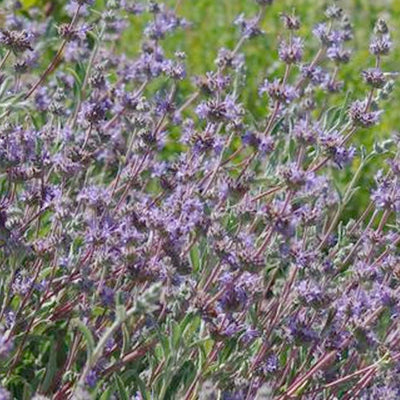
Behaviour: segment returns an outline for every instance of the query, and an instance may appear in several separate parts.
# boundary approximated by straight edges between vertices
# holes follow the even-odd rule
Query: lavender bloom
[[[10,353],[13,347],[13,342],[5,333],[4,335],[4,331],[5,330],[0,327],[0,359],[3,359],[7,357]]]
[[[326,9],[325,14],[329,19],[339,19],[342,17],[343,13],[343,9],[342,9],[338,6],[334,4],[330,6]]]
[[[300,21],[295,15],[291,15],[284,13],[281,16],[281,18],[286,29],[291,30],[299,30],[301,26]]]
[[[260,332],[259,331],[255,329],[249,328],[244,333],[242,337],[242,341],[247,345],[251,344],[252,342],[260,336]]]
[[[283,41],[280,43],[279,50],[279,56],[281,60],[287,64],[291,64],[300,62],[302,58],[303,54],[303,40],[299,37],[293,37],[289,42]]]
[[[245,63],[244,56],[242,53],[236,54],[234,52],[230,50],[225,48],[220,48],[222,49],[219,49],[218,55],[215,61],[216,65],[222,68],[231,68],[235,71],[239,71],[243,69]],[[225,77],[225,79],[229,79],[229,77]]]
[[[240,118],[243,112],[241,105],[236,103],[233,97],[227,96],[224,101],[219,102],[212,100],[202,103],[197,107],[196,111],[199,117],[206,120],[210,120],[214,122],[218,122],[222,120],[233,120],[237,118]]]
[[[265,367],[266,372],[271,373],[272,373],[276,372],[279,367],[279,361],[276,355],[274,354],[272,354],[268,356]]]
[[[390,52],[392,46],[392,42],[390,38],[389,34],[385,34],[381,36],[374,37],[371,41],[369,49],[372,54],[377,56],[388,55]]]
[[[109,306],[113,304],[114,302],[115,293],[114,290],[106,286],[104,286],[101,291],[100,294],[102,302],[104,306]]]
[[[386,81],[386,78],[383,72],[378,68],[371,68],[362,72],[362,76],[367,84],[374,88],[381,88],[385,85]]]
[[[304,317],[299,315],[291,318],[288,325],[288,329],[290,338],[296,342],[301,345],[308,345],[314,343],[318,341],[318,333],[312,329],[308,323],[304,319]]]
[[[326,23],[321,23],[317,25],[316,25],[312,32],[324,45],[330,46],[334,45],[338,45],[343,41],[343,37],[339,31],[331,31]]]
[[[11,394],[11,393],[4,388],[2,387],[0,387],[0,400],[10,400],[12,399]]]
[[[49,108],[51,101],[51,100],[48,96],[48,91],[46,87],[43,87],[39,89],[35,95],[35,100],[36,106],[39,111],[45,111]]]
[[[314,173],[308,173],[299,169],[295,163],[292,163],[282,168],[281,174],[283,178],[286,182],[289,187],[296,189],[300,188],[305,185],[314,180]]]
[[[87,32],[91,30],[90,26],[84,24],[77,28],[71,28],[69,24],[61,24],[58,28],[58,30],[59,36],[68,41],[83,41],[86,37]]]
[[[295,88],[289,85],[282,85],[278,79],[276,79],[272,82],[268,81],[270,80],[265,80],[263,84],[259,89],[259,93],[262,94],[267,93],[273,100],[288,104],[292,102],[296,98],[298,97],[298,93]]]
[[[373,190],[371,197],[374,202],[379,209],[384,209],[397,211],[400,210],[399,184],[397,183],[397,179],[394,180],[388,177],[384,177],[381,170],[376,177],[377,189]]]
[[[349,62],[350,58],[350,51],[347,50],[342,47],[342,45],[332,45],[332,46],[328,48],[327,53],[328,58],[338,64],[345,64]]]
[[[383,111],[368,111],[366,107],[366,102],[357,100],[358,101],[353,102],[350,107],[349,112],[350,117],[354,123],[363,127],[370,127],[377,124],[381,115]]]
[[[309,122],[301,118],[296,124],[293,128],[293,133],[297,140],[304,144],[311,144],[315,143],[317,139],[322,133],[322,131],[318,123],[314,122],[313,124],[307,123]]]
[[[31,40],[33,35],[25,31],[19,32],[15,31],[4,30],[0,32],[0,45],[1,45],[12,51],[16,54],[22,53],[27,50],[33,51]]]
[[[313,85],[321,85],[326,79],[327,74],[324,71],[321,67],[317,66],[312,66],[307,64],[301,66],[301,70],[302,74],[305,78],[309,79]]]
[[[243,274],[241,277],[239,282],[235,281],[234,277],[231,274],[227,273],[220,278],[221,285],[224,289],[224,292],[220,300],[220,305],[225,312],[230,312],[239,311],[243,309],[247,306],[250,299],[249,292],[250,287],[255,283],[255,279],[249,274]]]
[[[156,39],[158,40],[164,38],[166,34],[172,32],[180,27],[185,28],[187,25],[187,21],[183,19],[177,17],[175,13],[171,10],[167,10],[163,4],[155,16],[154,21],[148,23],[144,31],[145,35],[152,39]]]
[[[258,18],[246,19],[244,15],[245,14],[241,14],[235,19],[234,24],[239,27],[242,35],[246,38],[252,38],[260,35],[264,32],[258,27]]]
[[[92,126],[99,126],[101,122],[105,121],[107,111],[111,109],[111,101],[107,98],[102,98],[104,99],[94,100],[90,102],[86,102],[82,105],[82,109],[80,115],[80,120],[82,124],[86,124]]]
[[[341,168],[352,160],[355,154],[355,148],[353,147],[346,148],[342,143],[343,139],[337,131],[330,132],[326,132],[322,133],[319,137],[319,141],[322,146],[327,153],[332,156],[335,163]]]
[[[96,371],[92,370],[88,373],[88,374],[85,380],[86,385],[90,388],[94,388],[96,386],[97,380],[97,375]]]

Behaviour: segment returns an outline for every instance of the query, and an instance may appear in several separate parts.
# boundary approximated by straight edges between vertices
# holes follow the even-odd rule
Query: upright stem
[[[61,44],[61,45],[52,61],[46,69],[39,79],[25,95],[23,100],[27,100],[41,85],[47,77],[56,67],[60,60],[65,48],[67,43],[68,43],[68,39],[64,39]],[[68,31],[73,28],[78,18],[81,5],[79,4],[71,21],[68,28]]]
[[[5,64],[11,53],[11,50],[7,50],[6,54],[5,55],[1,61],[0,64],[0,70],[2,69]]]

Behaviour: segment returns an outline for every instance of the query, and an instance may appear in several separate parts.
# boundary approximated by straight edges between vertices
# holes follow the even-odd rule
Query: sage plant
[[[400,399],[399,265],[400,143],[397,135],[368,149],[362,146],[364,135],[373,135],[394,85],[393,74],[384,67],[392,46],[390,29],[383,19],[376,20],[360,80],[365,82],[364,90],[349,95],[346,81],[341,81],[341,66],[351,62],[353,30],[350,17],[337,1],[327,7],[321,21],[305,28],[293,10],[282,10],[280,38],[262,31],[275,7],[272,0],[255,0],[256,14],[236,17],[237,41],[233,48],[215,48],[215,68],[202,76],[191,76],[186,64],[191,55],[164,47],[177,30],[193,30],[197,27],[180,15],[180,2],[110,0],[104,3],[87,0],[72,0],[65,6],[67,20],[53,21],[47,9],[23,9],[17,0],[4,5],[5,22],[0,32],[0,349],[0,399],[105,399],[232,399]],[[264,35],[277,46],[274,55],[279,67],[259,81],[258,94],[265,110],[262,118],[255,117],[241,96],[248,80],[244,48],[257,36]],[[143,30],[138,52],[131,57],[119,51],[121,37],[134,21]],[[373,159],[381,166],[369,188],[369,203],[365,209],[357,208],[357,189]]]

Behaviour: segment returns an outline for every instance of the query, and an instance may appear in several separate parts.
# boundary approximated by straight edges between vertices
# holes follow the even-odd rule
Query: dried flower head
[[[292,14],[281,13],[281,18],[286,29],[291,30],[299,30],[301,26],[300,20],[299,19],[296,15]]]
[[[14,52],[15,54],[22,53],[27,50],[33,51],[32,45],[31,40],[32,42],[32,35],[25,31],[18,31],[2,30],[0,33],[0,45],[2,45],[8,49]]]

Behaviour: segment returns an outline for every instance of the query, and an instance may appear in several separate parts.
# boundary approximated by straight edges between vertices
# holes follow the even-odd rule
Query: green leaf
[[[129,400],[129,396],[127,391],[124,386],[124,384],[121,378],[117,375],[115,375],[115,380],[117,388],[119,394],[118,399],[121,400]]]
[[[74,69],[70,67],[67,67],[66,70],[74,76],[76,83],[79,89],[81,88],[82,84],[82,80]]]
[[[32,388],[32,387],[28,382],[24,382],[24,389],[23,396],[23,400],[30,400],[32,399],[32,395],[34,391]]]
[[[129,351],[130,339],[128,330],[126,326],[126,324],[123,324],[121,328],[123,336],[123,340],[122,353],[123,354],[127,353]]]
[[[104,392],[100,397],[99,400],[109,400],[112,394],[111,388],[107,388]]]
[[[92,334],[85,324],[81,321],[79,319],[76,319],[72,320],[72,325],[76,327],[80,330],[84,337],[86,342],[87,354],[88,359],[90,359],[93,353],[95,346],[95,342],[93,338]]]
[[[200,253],[198,247],[199,246],[193,245],[190,251],[190,259],[192,267],[194,272],[198,272],[199,271],[200,263]]]
[[[46,373],[45,377],[41,386],[41,391],[45,393],[47,392],[50,387],[50,386],[57,371],[57,344],[55,339],[53,338],[51,342],[51,345],[49,351],[49,357],[46,368]]]

